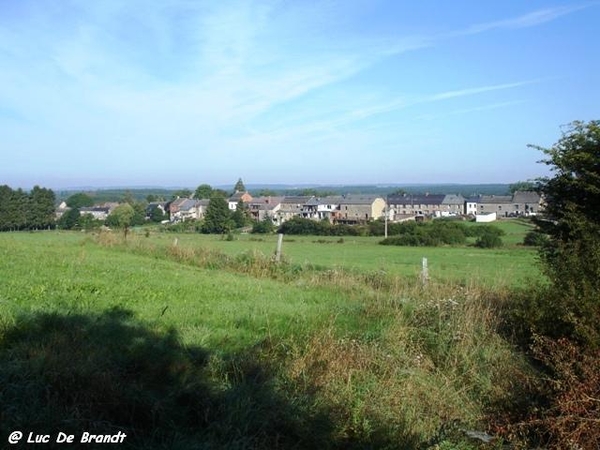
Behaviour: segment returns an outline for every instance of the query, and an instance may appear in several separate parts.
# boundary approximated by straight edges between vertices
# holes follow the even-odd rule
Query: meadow
[[[284,261],[273,263],[276,236],[236,235],[232,242],[213,236],[161,233],[153,229],[131,233],[125,241],[120,233],[41,232],[0,234],[0,382],[1,439],[14,429],[80,432],[122,430],[130,436],[125,448],[478,448],[479,444],[465,437],[464,429],[492,430],[495,417],[525,401],[535,372],[502,334],[502,310],[507,299],[520,285],[542,279],[535,265],[535,251],[517,245],[527,226],[509,223],[505,248],[496,250],[444,247],[435,249],[379,246],[377,238],[335,238],[291,237],[284,242]],[[431,279],[425,287],[418,276],[422,257],[428,257]]]
[[[283,257],[295,264],[307,264],[353,271],[380,271],[397,275],[412,277],[420,275],[423,258],[427,258],[430,277],[441,281],[492,286],[523,286],[541,276],[537,262],[537,250],[521,245],[525,234],[533,228],[529,222],[509,220],[493,224],[504,231],[503,247],[495,249],[481,249],[473,246],[409,247],[379,246],[382,237],[362,237],[284,236]],[[172,235],[155,233],[151,239],[164,245],[171,245],[176,238],[183,246],[210,248],[233,256],[245,252],[256,252],[268,256],[275,254],[277,235],[234,234],[234,241],[225,241],[222,236],[195,234]],[[479,226],[472,222],[468,226]]]

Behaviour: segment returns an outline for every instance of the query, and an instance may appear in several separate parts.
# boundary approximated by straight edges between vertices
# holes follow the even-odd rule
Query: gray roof
[[[309,196],[285,196],[282,201],[281,203],[284,204],[300,204],[302,205],[306,203],[311,199],[315,197]]]
[[[442,202],[442,204],[447,205],[464,205],[465,200],[463,196],[459,194],[458,195],[454,194],[447,194],[444,198]]]
[[[513,196],[513,203],[534,204],[539,204],[541,199],[540,195],[534,191],[516,191]]]
[[[508,204],[512,203],[512,196],[510,196],[482,195],[478,203],[483,204]]]
[[[346,195],[339,197],[328,197],[325,199],[331,199],[326,203],[338,203],[341,205],[350,205],[348,204],[357,205],[370,205],[374,203],[378,199],[384,199],[379,196],[355,195]]]
[[[405,205],[409,204],[416,205],[441,205],[443,202],[446,196],[445,194],[409,194],[405,195],[394,195],[388,197],[388,204],[401,204]]]
[[[282,203],[283,197],[273,196],[264,196],[262,197],[258,197],[254,198],[249,204],[250,207],[256,209],[268,211],[273,209]]]

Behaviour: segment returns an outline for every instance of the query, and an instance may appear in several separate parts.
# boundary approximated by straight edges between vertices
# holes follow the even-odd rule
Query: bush
[[[544,379],[544,383],[540,388],[541,399],[545,407],[541,409],[533,408],[529,415],[517,425],[509,426],[518,434],[534,437],[531,443],[539,448],[558,449],[567,448],[589,450],[600,448],[600,365],[600,351],[586,350],[564,338],[556,340],[538,336],[532,347],[534,356],[550,376]]]
[[[256,234],[268,234],[273,233],[274,229],[274,225],[272,221],[269,217],[265,217],[262,221],[255,222],[252,227],[251,233]]]
[[[481,248],[492,248],[501,247],[503,244],[502,239],[497,234],[493,233],[485,233],[480,236],[475,242],[475,246]]]
[[[396,224],[388,230],[390,237],[380,242],[383,245],[420,246],[460,245],[466,243],[467,231],[467,227],[462,223],[443,220],[437,220],[432,222],[424,223],[411,222]]]
[[[529,246],[542,247],[548,243],[548,236],[538,231],[531,231],[526,234],[523,241],[523,245]]]

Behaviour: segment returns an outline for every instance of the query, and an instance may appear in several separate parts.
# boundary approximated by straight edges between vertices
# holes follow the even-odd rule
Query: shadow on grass
[[[214,363],[206,350],[181,346],[176,331],[161,332],[137,321],[131,312],[123,309],[115,309],[96,315],[42,313],[19,318],[13,327],[0,331],[0,438],[3,446],[12,430],[52,435],[52,443],[59,431],[75,435],[75,449],[84,430],[96,434],[114,434],[121,431],[128,435],[120,448],[154,449],[249,448],[340,448],[343,444],[333,438],[333,427],[327,411],[316,411],[286,399],[277,391],[274,377],[269,368],[247,356],[240,361]],[[55,444],[43,448],[65,447]]]

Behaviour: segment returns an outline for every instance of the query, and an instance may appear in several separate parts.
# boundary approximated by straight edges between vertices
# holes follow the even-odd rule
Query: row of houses
[[[386,217],[393,222],[425,217],[445,217],[467,215],[472,216],[507,217],[537,215],[543,208],[542,199],[538,193],[531,191],[518,191],[509,196],[478,196],[466,198],[458,194],[413,194],[391,195],[386,198],[373,195],[346,195],[319,197],[313,196],[281,196],[253,197],[249,192],[237,192],[227,200],[230,211],[235,211],[240,202],[244,204],[253,220],[261,221],[268,217],[276,225],[280,225],[294,217],[299,217],[315,220],[327,220],[332,223],[357,224]],[[190,220],[198,220],[203,218],[209,203],[209,199],[178,198],[170,202],[150,203],[147,208],[148,212],[157,207],[167,214],[170,222],[175,223]],[[105,220],[119,203],[105,203],[97,206],[80,208],[80,214],[90,214],[96,219]],[[57,210],[57,218],[68,209],[63,202]]]
[[[346,195],[321,197],[309,196],[253,197],[247,192],[234,194],[228,201],[229,209],[234,211],[240,201],[246,206],[252,219],[259,221],[270,218],[276,226],[294,217],[300,217],[315,220],[327,220],[333,223],[358,224],[386,217],[393,222],[412,219],[419,217],[445,217],[465,215],[485,215],[495,213],[497,217],[510,217],[536,215],[542,208],[541,197],[534,191],[518,191],[510,196],[480,196],[468,198],[454,194],[418,194],[390,195],[386,199],[380,196],[366,195]],[[198,199],[179,198],[167,204],[154,204],[169,212],[171,222],[178,222],[193,219],[202,219],[209,204],[209,199]]]
[[[388,204],[395,213],[397,218],[404,216],[428,216],[439,217],[461,215],[485,215],[494,213],[499,217],[531,216],[539,213],[543,209],[542,197],[535,191],[517,191],[512,195],[505,196],[483,195],[465,198],[461,195],[447,194],[420,194],[416,195],[410,194],[388,196]]]
[[[107,202],[101,204],[89,207],[83,207],[79,208],[80,215],[82,216],[87,214],[91,215],[94,219],[105,221],[110,214],[119,204],[118,202]],[[63,200],[55,211],[55,216],[57,220],[70,209]]]

